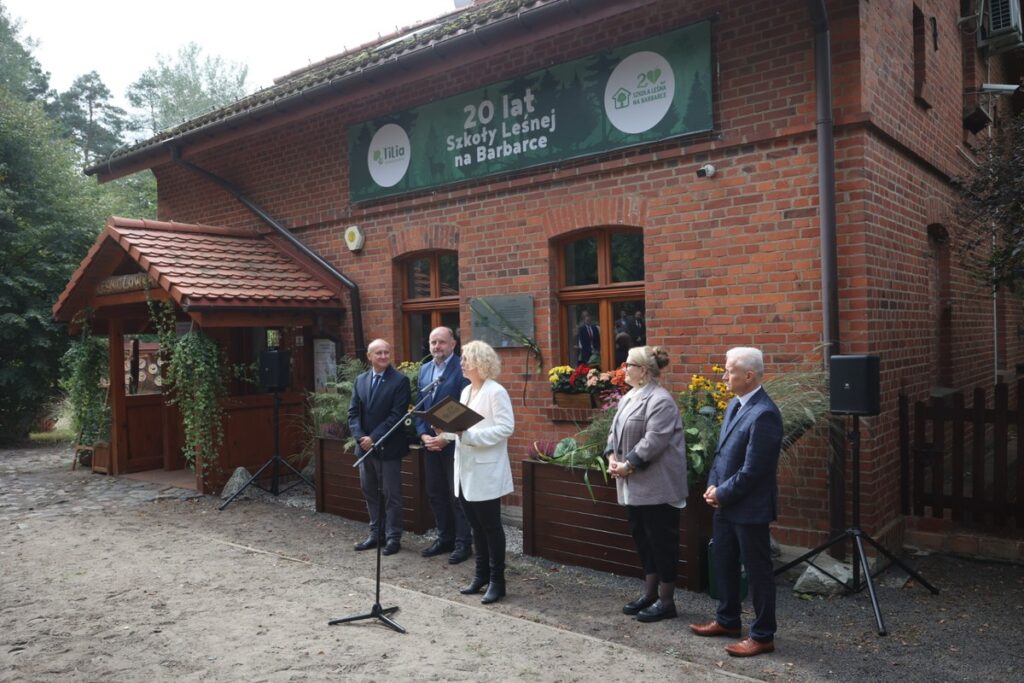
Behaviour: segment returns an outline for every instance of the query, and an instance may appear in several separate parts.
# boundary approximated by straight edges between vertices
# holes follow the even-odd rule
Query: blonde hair
[[[494,349],[487,343],[480,341],[470,341],[462,347],[462,359],[473,368],[485,379],[496,379],[502,369],[500,359]]]
[[[629,350],[627,357],[628,362],[644,367],[648,372],[648,376],[651,381],[656,381],[659,377],[662,369],[668,365],[669,361],[669,357],[667,351],[662,347],[641,346],[643,347],[634,347]]]

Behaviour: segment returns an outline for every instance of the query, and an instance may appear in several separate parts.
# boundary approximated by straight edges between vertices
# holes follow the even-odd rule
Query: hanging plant
[[[108,349],[107,340],[89,335],[88,323],[84,323],[80,340],[72,342],[62,361],[63,371],[60,386],[67,394],[70,405],[73,430],[78,436],[78,444],[89,445],[109,439],[110,411],[104,384],[107,377]]]
[[[171,393],[170,402],[178,406],[183,421],[185,440],[183,447],[183,456],[194,469],[196,456],[200,456],[207,467],[216,465],[218,457],[218,450],[223,442],[222,408],[220,400],[226,395],[219,348],[215,341],[201,332],[194,330],[184,335],[175,342],[167,368],[165,382]]]

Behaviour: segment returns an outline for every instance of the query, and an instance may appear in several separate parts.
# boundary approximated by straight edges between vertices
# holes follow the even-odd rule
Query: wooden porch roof
[[[145,301],[145,292],[141,290],[126,294],[105,294],[97,288],[112,276],[142,273],[148,275],[154,299],[170,296],[186,313],[215,314],[219,311],[275,312],[328,310],[339,312],[341,304],[340,288],[320,266],[273,233],[241,228],[219,227],[111,217],[52,308],[54,320],[69,322],[85,307],[99,308]]]

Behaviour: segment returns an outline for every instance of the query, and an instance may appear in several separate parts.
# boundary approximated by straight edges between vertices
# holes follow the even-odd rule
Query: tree
[[[92,71],[75,79],[69,89],[58,96],[56,104],[56,112],[65,129],[66,134],[80,150],[84,168],[88,167],[101,158],[110,154],[121,144],[127,124],[127,113],[112,103],[112,95],[96,71]]]
[[[48,90],[48,75],[44,72],[27,47],[23,44],[20,36],[21,24],[11,20],[5,7],[0,2],[0,89],[4,89],[16,97],[25,101],[32,101],[44,97]],[[28,47],[32,47],[32,41],[26,41]]]
[[[189,43],[178,51],[176,59],[158,55],[157,66],[146,69],[127,91],[128,100],[138,111],[133,118],[133,128],[151,135],[246,96],[247,67],[238,63],[226,62],[220,57],[202,56],[202,49],[196,43]]]
[[[52,304],[93,241],[109,205],[102,190],[78,173],[74,148],[60,140],[59,130],[38,102],[27,102],[0,86],[0,441],[13,441],[24,437],[48,401],[56,395],[60,361],[68,345],[67,332],[51,320]]]
[[[51,321],[51,306],[90,247],[108,215],[114,214],[155,217],[155,182],[149,170],[100,186],[80,173],[81,152],[67,139],[60,107],[53,92],[48,90],[47,76],[31,53],[32,43],[21,40],[18,24],[10,20],[0,0],[0,443],[24,438],[36,419],[57,394],[60,360],[69,344],[67,330]],[[88,110],[79,122],[83,135],[89,135],[81,122],[93,122],[119,140],[121,131],[105,117],[109,94],[94,73],[77,81]],[[103,132],[93,131],[85,148],[90,156],[103,152]]]
[[[960,195],[957,210],[959,227],[955,234],[957,246],[964,264],[975,277],[995,288],[1004,287],[1020,293],[1024,284],[1024,112],[1009,120],[980,150],[978,166],[972,174],[958,179],[956,185]]]

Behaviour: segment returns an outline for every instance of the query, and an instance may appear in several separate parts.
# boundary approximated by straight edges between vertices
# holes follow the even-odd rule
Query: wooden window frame
[[[570,337],[575,334],[577,322],[569,320],[569,306],[597,300],[597,323],[601,331],[600,353],[603,368],[610,369],[613,365],[608,359],[614,359],[614,335],[607,332],[614,329],[616,305],[629,301],[645,301],[645,282],[639,281],[612,283],[611,239],[613,234],[642,234],[642,230],[610,226],[602,228],[575,233],[558,241],[554,246],[554,254],[557,267],[559,325],[557,327],[567,326],[564,334],[560,334],[559,352],[562,363],[567,363],[570,356]],[[566,284],[565,248],[568,244],[591,237],[597,237],[597,256],[598,284],[570,286]]]
[[[439,261],[441,255],[455,255],[457,260],[458,252],[453,250],[435,250],[407,255],[401,261],[399,265],[401,289],[401,308],[402,346],[405,356],[410,356],[412,344],[409,316],[413,314],[430,313],[430,328],[433,329],[442,325],[442,316],[446,313],[459,312],[459,295],[440,296],[441,284]],[[408,280],[410,267],[414,262],[428,258],[430,265],[430,297],[408,298]],[[421,359],[408,357],[404,360],[417,361]]]

